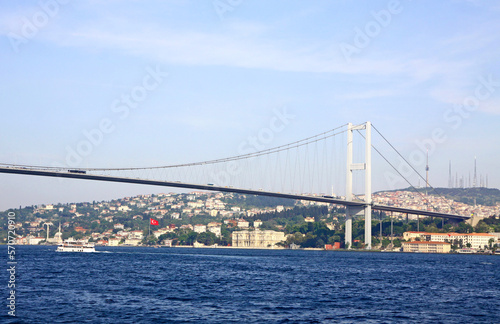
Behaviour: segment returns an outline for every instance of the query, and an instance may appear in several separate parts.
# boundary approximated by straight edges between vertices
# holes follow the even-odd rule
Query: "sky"
[[[500,188],[500,126],[500,6],[497,2],[456,0],[442,1],[250,1],[246,0],[98,1],[41,0],[37,1],[2,1],[0,5],[0,95],[2,106],[0,134],[0,163],[76,167],[151,166],[209,160],[238,154],[243,143],[263,130],[273,129],[272,138],[259,146],[269,148],[302,139],[350,122],[357,124],[369,121],[419,170],[425,171],[424,155],[429,152],[430,182],[433,187],[448,187],[450,160],[453,175],[468,177],[473,170],[476,156],[478,177],[488,175],[488,187]],[[36,204],[103,200],[139,194],[165,192],[165,188],[0,174],[0,210]],[[373,170],[374,191],[405,187],[406,183],[388,179],[384,166]],[[271,124],[280,116],[287,121],[278,129]]]

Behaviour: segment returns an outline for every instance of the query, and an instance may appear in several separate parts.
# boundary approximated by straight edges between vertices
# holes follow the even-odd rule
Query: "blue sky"
[[[420,154],[423,146],[417,143],[430,143],[431,184],[437,187],[448,186],[448,162],[452,161],[453,173],[468,176],[477,155],[478,173],[488,175],[489,187],[500,187],[500,173],[497,166],[500,159],[500,61],[500,4],[485,1],[270,1],[66,1],[2,2],[0,13],[0,74],[3,122],[0,131],[0,163],[63,165],[68,161],[68,148],[73,149],[104,121],[109,131],[76,166],[147,166],[197,161],[236,155],[241,142],[268,126],[277,109],[285,110],[296,117],[264,147],[269,148],[316,134],[349,122],[360,123],[370,120],[407,158]],[[1,175],[0,210],[21,205],[107,199],[141,193],[160,192],[166,189]],[[115,103],[142,86],[147,75],[151,90],[134,93],[138,99],[127,113]],[[389,184],[380,168],[374,171],[374,191],[400,185]],[[425,166],[416,162],[415,167],[423,171]],[[156,80],[151,78],[151,70],[156,71]],[[437,130],[439,140],[431,138]]]

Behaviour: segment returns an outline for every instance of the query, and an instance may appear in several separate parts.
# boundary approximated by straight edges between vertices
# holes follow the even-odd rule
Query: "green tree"
[[[289,236],[286,240],[286,244],[291,245],[289,244],[294,244],[301,245],[304,241],[304,236],[300,232],[296,232],[291,236]]]
[[[215,244],[217,240],[217,236],[214,233],[210,232],[202,232],[204,233],[200,233],[197,237],[197,241],[200,243],[202,243],[208,246],[213,245]]]
[[[456,232],[461,233],[473,233],[474,231],[473,227],[471,225],[467,224],[464,222],[460,222],[457,228],[456,227]]]
[[[490,230],[489,226],[482,220],[480,221],[479,221],[475,228],[475,231],[478,233],[488,233]]]
[[[316,241],[316,246],[314,247],[319,248],[324,248],[325,244],[325,243],[321,238]]]
[[[435,233],[439,232],[438,228],[437,228],[436,224],[432,223],[426,226],[424,226],[424,231],[427,232],[431,233]]]
[[[341,240],[340,236],[338,235],[333,235],[329,237],[327,242],[329,243],[327,244],[334,244],[336,242],[340,242]]]
[[[488,242],[489,244],[489,249],[492,250],[494,241],[496,241],[492,238],[490,238]]]
[[[193,245],[193,244],[197,239],[198,235],[199,234],[193,231],[188,230],[186,231],[182,231],[179,236],[179,243],[182,245]]]
[[[143,239],[143,243],[147,245],[154,245],[158,244],[158,239],[154,234],[148,236]]]

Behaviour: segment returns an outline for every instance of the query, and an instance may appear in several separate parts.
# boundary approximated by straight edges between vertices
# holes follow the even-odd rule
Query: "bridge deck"
[[[321,202],[336,204],[345,206],[360,207],[366,206],[366,203],[359,201],[350,201],[322,196],[318,196],[291,194],[245,189],[230,187],[224,187],[212,185],[203,185],[174,182],[141,179],[78,173],[37,169],[23,168],[0,167],[0,173],[20,174],[53,177],[77,179],[138,184],[201,190],[227,192],[284,198]],[[466,220],[470,218],[469,216],[451,214],[429,211],[419,210],[372,204],[372,209],[377,210],[419,215],[438,217],[461,220]]]

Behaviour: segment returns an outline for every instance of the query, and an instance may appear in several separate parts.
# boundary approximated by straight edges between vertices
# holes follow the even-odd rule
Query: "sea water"
[[[167,248],[97,247],[98,253],[56,253],[53,246],[16,246],[16,317],[8,316],[9,276],[7,262],[7,247],[2,245],[0,252],[5,269],[0,277],[4,290],[4,305],[0,321],[7,323],[444,323],[500,323],[500,256],[471,255],[317,251]]]

